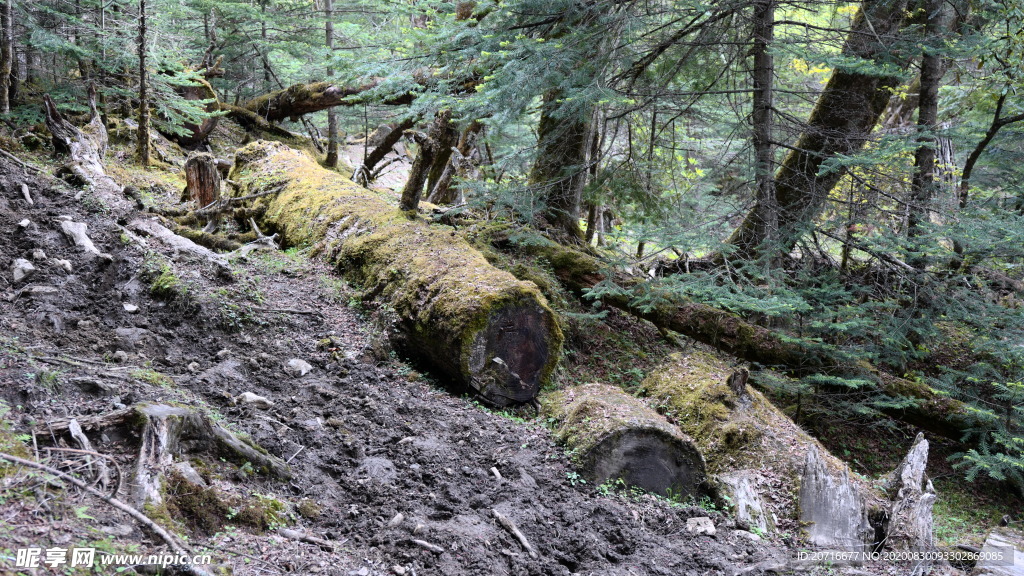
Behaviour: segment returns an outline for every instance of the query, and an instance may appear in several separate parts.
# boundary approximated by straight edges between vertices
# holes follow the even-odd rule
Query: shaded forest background
[[[3,7],[0,101],[6,150],[44,147],[42,95],[49,94],[61,109],[87,117],[90,85],[95,87],[97,112],[110,129],[139,130],[137,157],[119,160],[160,165],[148,126],[190,149],[205,150],[215,125],[226,116],[260,136],[281,139],[315,153],[321,162],[366,185],[403,165],[402,207],[410,211],[424,200],[442,207],[433,213],[448,223],[479,219],[504,223],[503,241],[528,249],[542,245],[538,232],[600,264],[594,270],[550,256],[554,274],[588,304],[570,313],[579,322],[600,318],[611,305],[650,320],[666,333],[679,332],[754,362],[753,382],[770,392],[799,424],[842,420],[882,428],[908,422],[963,443],[950,460],[971,481],[981,476],[1024,486],[1024,319],[1021,315],[1024,191],[1020,186],[1024,109],[1019,98],[1024,27],[1024,3],[869,0],[861,3],[759,0],[754,2],[517,0],[501,2],[386,2],[178,0],[8,0]],[[363,147],[353,166],[339,161],[338,145]],[[395,145],[409,162],[394,161]]]

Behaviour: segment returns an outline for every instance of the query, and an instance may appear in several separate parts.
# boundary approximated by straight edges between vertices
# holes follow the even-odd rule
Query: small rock
[[[11,269],[15,283],[21,282],[31,276],[36,270],[35,266],[27,260],[23,259],[16,259],[13,263]]]
[[[139,312],[139,306],[129,303],[123,303],[123,309],[128,313],[133,314]]]
[[[231,355],[231,351],[227,349],[222,349],[216,353],[216,357],[219,359],[223,359]]]
[[[63,259],[51,259],[50,263],[63,269],[68,273],[72,272],[72,264],[69,260]]]
[[[758,542],[761,541],[761,537],[754,533],[750,532],[746,530],[735,530],[733,535],[747,539],[754,542]]]
[[[77,327],[80,329],[88,329],[92,328],[95,324],[92,320],[79,320],[77,323]]]
[[[187,365],[187,369],[192,373],[196,373],[200,370],[200,366],[198,362],[193,361]]]
[[[419,535],[425,532],[427,527],[423,524],[417,524],[414,528],[412,532],[415,535]]]
[[[50,296],[55,296],[59,291],[57,287],[44,285],[42,286],[32,286],[27,289],[25,293],[32,297],[44,298]]]
[[[309,419],[298,421],[298,425],[305,429],[309,431],[319,431],[323,430],[324,426],[322,421],[318,416],[317,418]]]
[[[125,537],[131,535],[133,531],[132,526],[124,524],[117,524],[110,526],[103,526],[99,527],[100,531],[112,536]]]
[[[686,526],[687,532],[698,535],[714,536],[716,534],[716,530],[712,520],[708,517],[698,517],[687,519]]]
[[[38,248],[33,250],[32,255],[32,259],[39,261],[47,260],[47,256],[44,250]]]
[[[122,350],[118,350],[113,354],[113,358],[116,362],[121,363],[125,363],[129,360],[129,356],[127,352]]]
[[[326,420],[326,425],[335,428],[342,428],[345,424],[344,420],[336,417],[331,417]]]
[[[264,397],[263,397],[251,392],[244,392],[235,398],[235,403],[249,405],[261,409],[268,409],[274,406],[273,402]]]
[[[313,368],[308,362],[297,358],[294,358],[287,361],[285,369],[288,373],[294,376],[299,377],[304,376],[310,372]]]
[[[18,223],[18,227],[23,230],[27,229],[32,223],[30,219],[24,219]]]
[[[403,513],[399,512],[388,522],[387,526],[391,528],[395,527],[399,525],[403,522],[405,518]]]
[[[408,572],[405,568],[401,566],[396,565],[391,568],[394,573],[399,576],[403,576]]]

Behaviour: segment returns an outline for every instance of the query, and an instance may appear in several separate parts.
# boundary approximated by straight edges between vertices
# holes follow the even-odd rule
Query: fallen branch
[[[335,548],[335,544],[327,540],[316,537],[303,532],[286,528],[282,528],[277,531],[281,536],[298,541],[316,545],[328,552],[333,552]]]
[[[127,514],[154,533],[169,546],[176,555],[183,556],[193,556],[192,551],[184,545],[178,542],[173,536],[154,521],[138,510],[114,497],[106,495],[78,479],[55,468],[5,453],[0,452],[0,459],[16,464],[48,473],[77,487],[100,499],[115,508]],[[210,573],[194,565],[182,565],[178,567],[189,574],[196,576],[212,576]]]
[[[9,152],[1,148],[0,149],[0,155],[4,156],[17,164],[23,168],[31,171],[34,173],[39,174],[44,171],[28,164]]]
[[[529,554],[531,558],[538,559],[539,555],[513,521],[496,509],[493,509],[492,512],[494,516],[501,525],[513,534],[523,547]]]
[[[410,541],[416,545],[427,550],[437,554],[441,554],[444,553],[444,549],[439,546],[433,544],[425,541],[417,539],[414,539]]]

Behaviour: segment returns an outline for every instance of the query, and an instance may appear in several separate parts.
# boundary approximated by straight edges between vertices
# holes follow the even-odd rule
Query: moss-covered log
[[[937,393],[925,384],[895,377],[878,371],[867,362],[849,363],[821,349],[813,348],[779,333],[746,321],[734,314],[706,305],[667,295],[665,303],[650,309],[634,306],[634,295],[629,287],[638,283],[635,279],[624,277],[615,281],[626,290],[615,293],[606,293],[600,299],[602,303],[628,312],[661,328],[677,332],[744,360],[776,368],[795,376],[823,373],[835,376],[865,379],[874,383],[881,393],[898,400],[913,399],[916,403],[907,407],[883,409],[888,416],[958,442],[974,424],[971,411],[962,402]],[[570,291],[581,297],[605,279],[601,262],[583,251],[545,240],[516,245],[518,249],[547,260],[560,282]],[[489,237],[494,244],[502,245],[501,233]],[[840,387],[835,392],[847,392]]]
[[[378,86],[382,79],[373,79],[363,84],[345,85],[329,82],[318,82],[307,84],[296,84],[284,89],[262,95],[245,102],[240,106],[270,122],[278,122],[289,118],[296,119],[303,115],[328,109],[335,106],[361,104],[362,100],[353,97],[367,92]],[[398,105],[411,103],[415,97],[410,93],[387,100],[387,104]]]
[[[558,392],[543,399],[544,414],[557,420],[556,437],[568,447],[579,461],[587,478],[596,484],[619,479],[631,486],[637,486],[654,493],[679,497],[696,496],[702,488],[705,480],[705,462],[691,439],[655,411],[617,387],[599,384],[589,384]]]
[[[530,401],[550,375],[560,355],[562,336],[554,315],[537,287],[491,266],[481,255],[447,227],[433,226],[402,213],[384,197],[318,165],[312,158],[277,143],[256,142],[238,151],[232,178],[240,184],[239,196],[281,190],[253,201],[266,209],[261,225],[279,233],[286,245],[315,245],[319,254],[350,279],[364,287],[367,295],[389,304],[398,316],[399,343],[412,353],[478,392],[486,401],[499,406]]]

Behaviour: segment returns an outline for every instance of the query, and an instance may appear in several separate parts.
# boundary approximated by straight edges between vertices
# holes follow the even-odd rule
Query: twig
[[[285,528],[282,528],[277,531],[282,536],[291,539],[316,545],[327,551],[332,552],[334,551],[335,547],[334,543],[302,532]]]
[[[284,313],[304,315],[309,315],[322,316],[322,313],[314,310],[306,310],[286,308],[267,308],[251,307],[251,310],[268,313]]]
[[[290,457],[284,462],[289,463],[294,459],[294,458],[306,448],[305,446],[301,446],[299,450],[298,450]]]
[[[523,547],[529,554],[531,558],[536,559],[540,558],[538,554],[526,538],[525,536],[511,520],[495,508],[491,511],[500,524],[514,535]]]
[[[434,553],[438,554],[442,554],[445,550],[439,546],[430,543],[423,540],[414,539],[410,541],[416,545]]]
[[[151,519],[133,507],[121,501],[114,497],[108,496],[74,477],[52,467],[1,452],[0,459],[23,466],[46,472],[74,485],[100,499],[115,508],[129,515],[138,522],[151,530],[165,542],[175,554],[183,556],[193,556],[188,548],[176,541],[173,536]],[[181,565],[180,568],[184,571],[195,576],[212,576],[210,573],[193,565]]]

